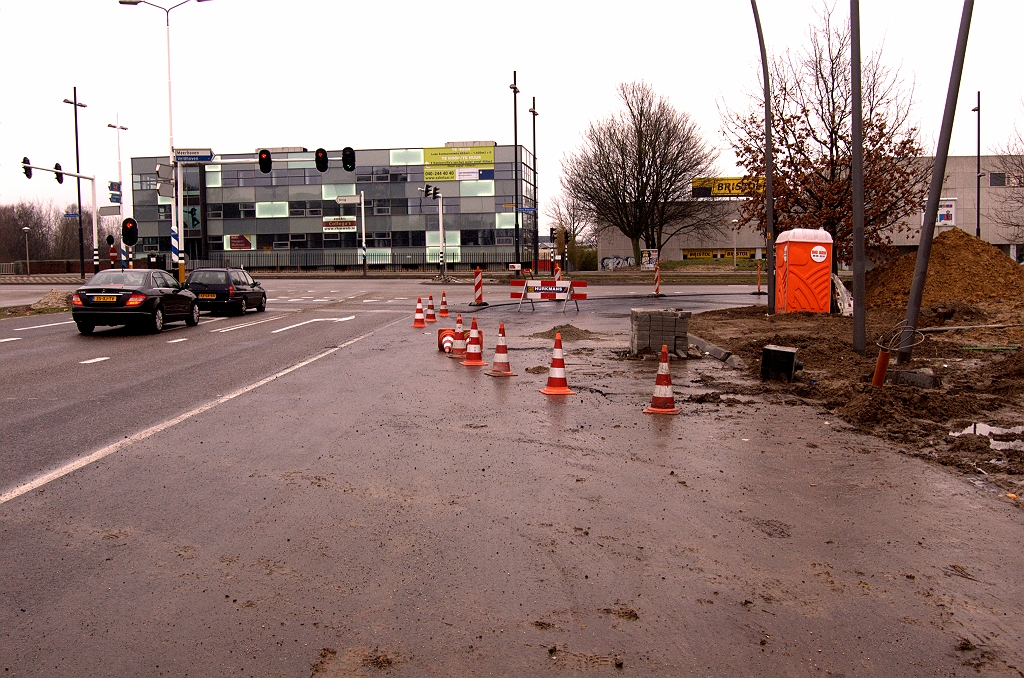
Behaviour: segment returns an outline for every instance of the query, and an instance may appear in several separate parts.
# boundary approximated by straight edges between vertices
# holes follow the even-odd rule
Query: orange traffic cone
[[[456,321],[456,326],[454,334],[454,342],[452,351],[447,357],[458,359],[465,358],[467,350],[466,342],[463,330],[463,323],[461,313],[458,313]]]
[[[418,296],[414,320],[412,328],[425,328],[424,315],[421,297]]]
[[[447,328],[438,329],[438,350],[448,354],[452,352],[454,346],[455,336],[455,331]]]
[[[549,372],[547,384],[545,388],[540,390],[540,392],[549,395],[571,395],[576,393],[567,387],[567,381],[565,376],[564,361],[560,333],[556,333],[552,360],[549,368]]]
[[[656,383],[650,407],[643,409],[643,413],[676,415],[680,413],[680,409],[675,407],[672,386],[667,345],[662,345],[659,366],[656,379]]]
[[[466,347],[466,359],[459,364],[467,366],[486,366],[486,364],[482,359],[482,343],[477,325],[477,321],[475,317],[472,320],[469,340]]]
[[[517,376],[511,369],[508,356],[504,323],[500,323],[494,360],[491,371],[484,372],[489,376],[500,377],[506,377]]]
[[[432,294],[428,298],[428,304],[426,313],[425,322],[437,322],[437,317],[436,319],[435,313]]]
[[[442,293],[438,317],[450,317],[449,311],[447,306],[446,295],[445,291],[442,289]]]

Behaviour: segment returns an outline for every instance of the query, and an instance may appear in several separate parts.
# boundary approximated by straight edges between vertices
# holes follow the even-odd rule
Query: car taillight
[[[81,306],[84,304],[83,303],[79,295],[80,294],[74,293],[72,299],[72,305],[75,306]]]
[[[235,295],[235,290],[233,286],[234,285],[229,285],[228,290],[228,296],[230,297],[234,297]]]
[[[143,303],[146,299],[146,295],[141,293],[136,292],[132,294],[129,298],[126,303],[127,306],[137,306]]]

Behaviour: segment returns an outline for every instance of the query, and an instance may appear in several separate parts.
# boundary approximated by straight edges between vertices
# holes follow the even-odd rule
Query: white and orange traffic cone
[[[425,328],[424,315],[423,307],[421,297],[417,297],[417,302],[413,325],[410,327],[415,328]]]
[[[465,337],[463,330],[463,322],[461,313],[458,313],[456,321],[456,327],[454,333],[454,338],[453,349],[447,356],[454,359],[463,359],[466,355],[467,349]]]
[[[501,377],[507,377],[518,376],[511,371],[508,355],[504,323],[500,323],[494,359],[491,370],[485,372],[488,376]]]
[[[448,354],[452,352],[454,345],[455,335],[455,331],[449,328],[442,328],[438,330],[438,350]]]
[[[680,413],[680,409],[675,407],[672,386],[667,345],[662,345],[660,360],[651,405],[643,410],[644,413],[653,414],[659,414],[676,415]]]
[[[435,313],[432,294],[428,298],[428,304],[426,313],[425,322],[437,322],[437,317],[436,319]]]
[[[661,286],[660,271],[660,266],[656,264],[654,271],[654,296],[658,297],[663,296],[660,290]]]
[[[486,366],[486,364],[482,359],[482,342],[477,325],[477,320],[473,316],[470,332],[470,336],[466,348],[466,359],[459,364],[476,367],[479,366]]]
[[[447,304],[446,293],[443,289],[442,291],[440,306],[438,313],[438,317],[442,317],[446,318],[450,316]]]
[[[552,360],[549,369],[547,384],[545,388],[540,390],[541,393],[548,395],[572,395],[576,393],[568,388],[565,373],[565,366],[560,333],[556,333]]]
[[[559,264],[555,263],[554,280],[556,281],[560,281],[562,277],[562,270]]]

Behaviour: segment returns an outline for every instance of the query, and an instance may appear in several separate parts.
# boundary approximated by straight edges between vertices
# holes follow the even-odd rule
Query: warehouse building
[[[330,167],[323,174],[316,169],[313,152],[303,148],[271,148],[272,172],[261,173],[256,153],[216,155],[212,162],[183,167],[182,250],[194,267],[200,261],[259,267],[347,267],[361,264],[360,251],[364,226],[368,261],[375,266],[414,268],[436,265],[440,248],[438,200],[424,197],[422,190],[427,184],[438,187],[442,196],[446,262],[454,264],[503,266],[516,261],[516,201],[520,207],[521,257],[526,266],[532,260],[537,198],[533,156],[523,146],[518,147],[518,169],[515,148],[490,142],[450,142],[441,147],[356,150],[356,167],[350,172],[341,168],[341,151],[329,151]],[[172,199],[158,195],[157,164],[168,164],[167,156],[132,158],[133,215],[139,223],[139,252],[170,255]],[[355,202],[361,195],[364,208]]]

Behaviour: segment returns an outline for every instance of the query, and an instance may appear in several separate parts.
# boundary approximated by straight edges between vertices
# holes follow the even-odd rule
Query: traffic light
[[[427,184],[424,189],[424,196],[428,198],[435,199],[439,197],[440,192],[438,187]]]
[[[56,170],[55,175],[56,180],[59,184],[63,184],[64,179],[64,175],[61,170],[62,170],[60,163],[55,163],[54,168]]]
[[[350,172],[355,170],[356,164],[356,155],[354,149],[347,147],[342,150],[342,165],[345,170]]]
[[[30,166],[30,161],[27,157],[23,157],[22,163],[23,165],[23,170],[26,177],[30,179],[32,178],[32,170]]]
[[[259,168],[262,173],[266,174],[271,172],[272,168],[272,159],[269,150],[264,149],[259,151],[258,156]]]
[[[123,220],[122,225],[122,230],[121,241],[127,246],[135,246],[138,240],[138,222],[133,218],[130,217]]]
[[[114,245],[115,239],[113,235],[109,233],[106,237],[106,241],[109,247]]]
[[[326,172],[329,167],[329,161],[327,151],[321,147],[315,150],[315,166],[318,171],[322,173]]]

